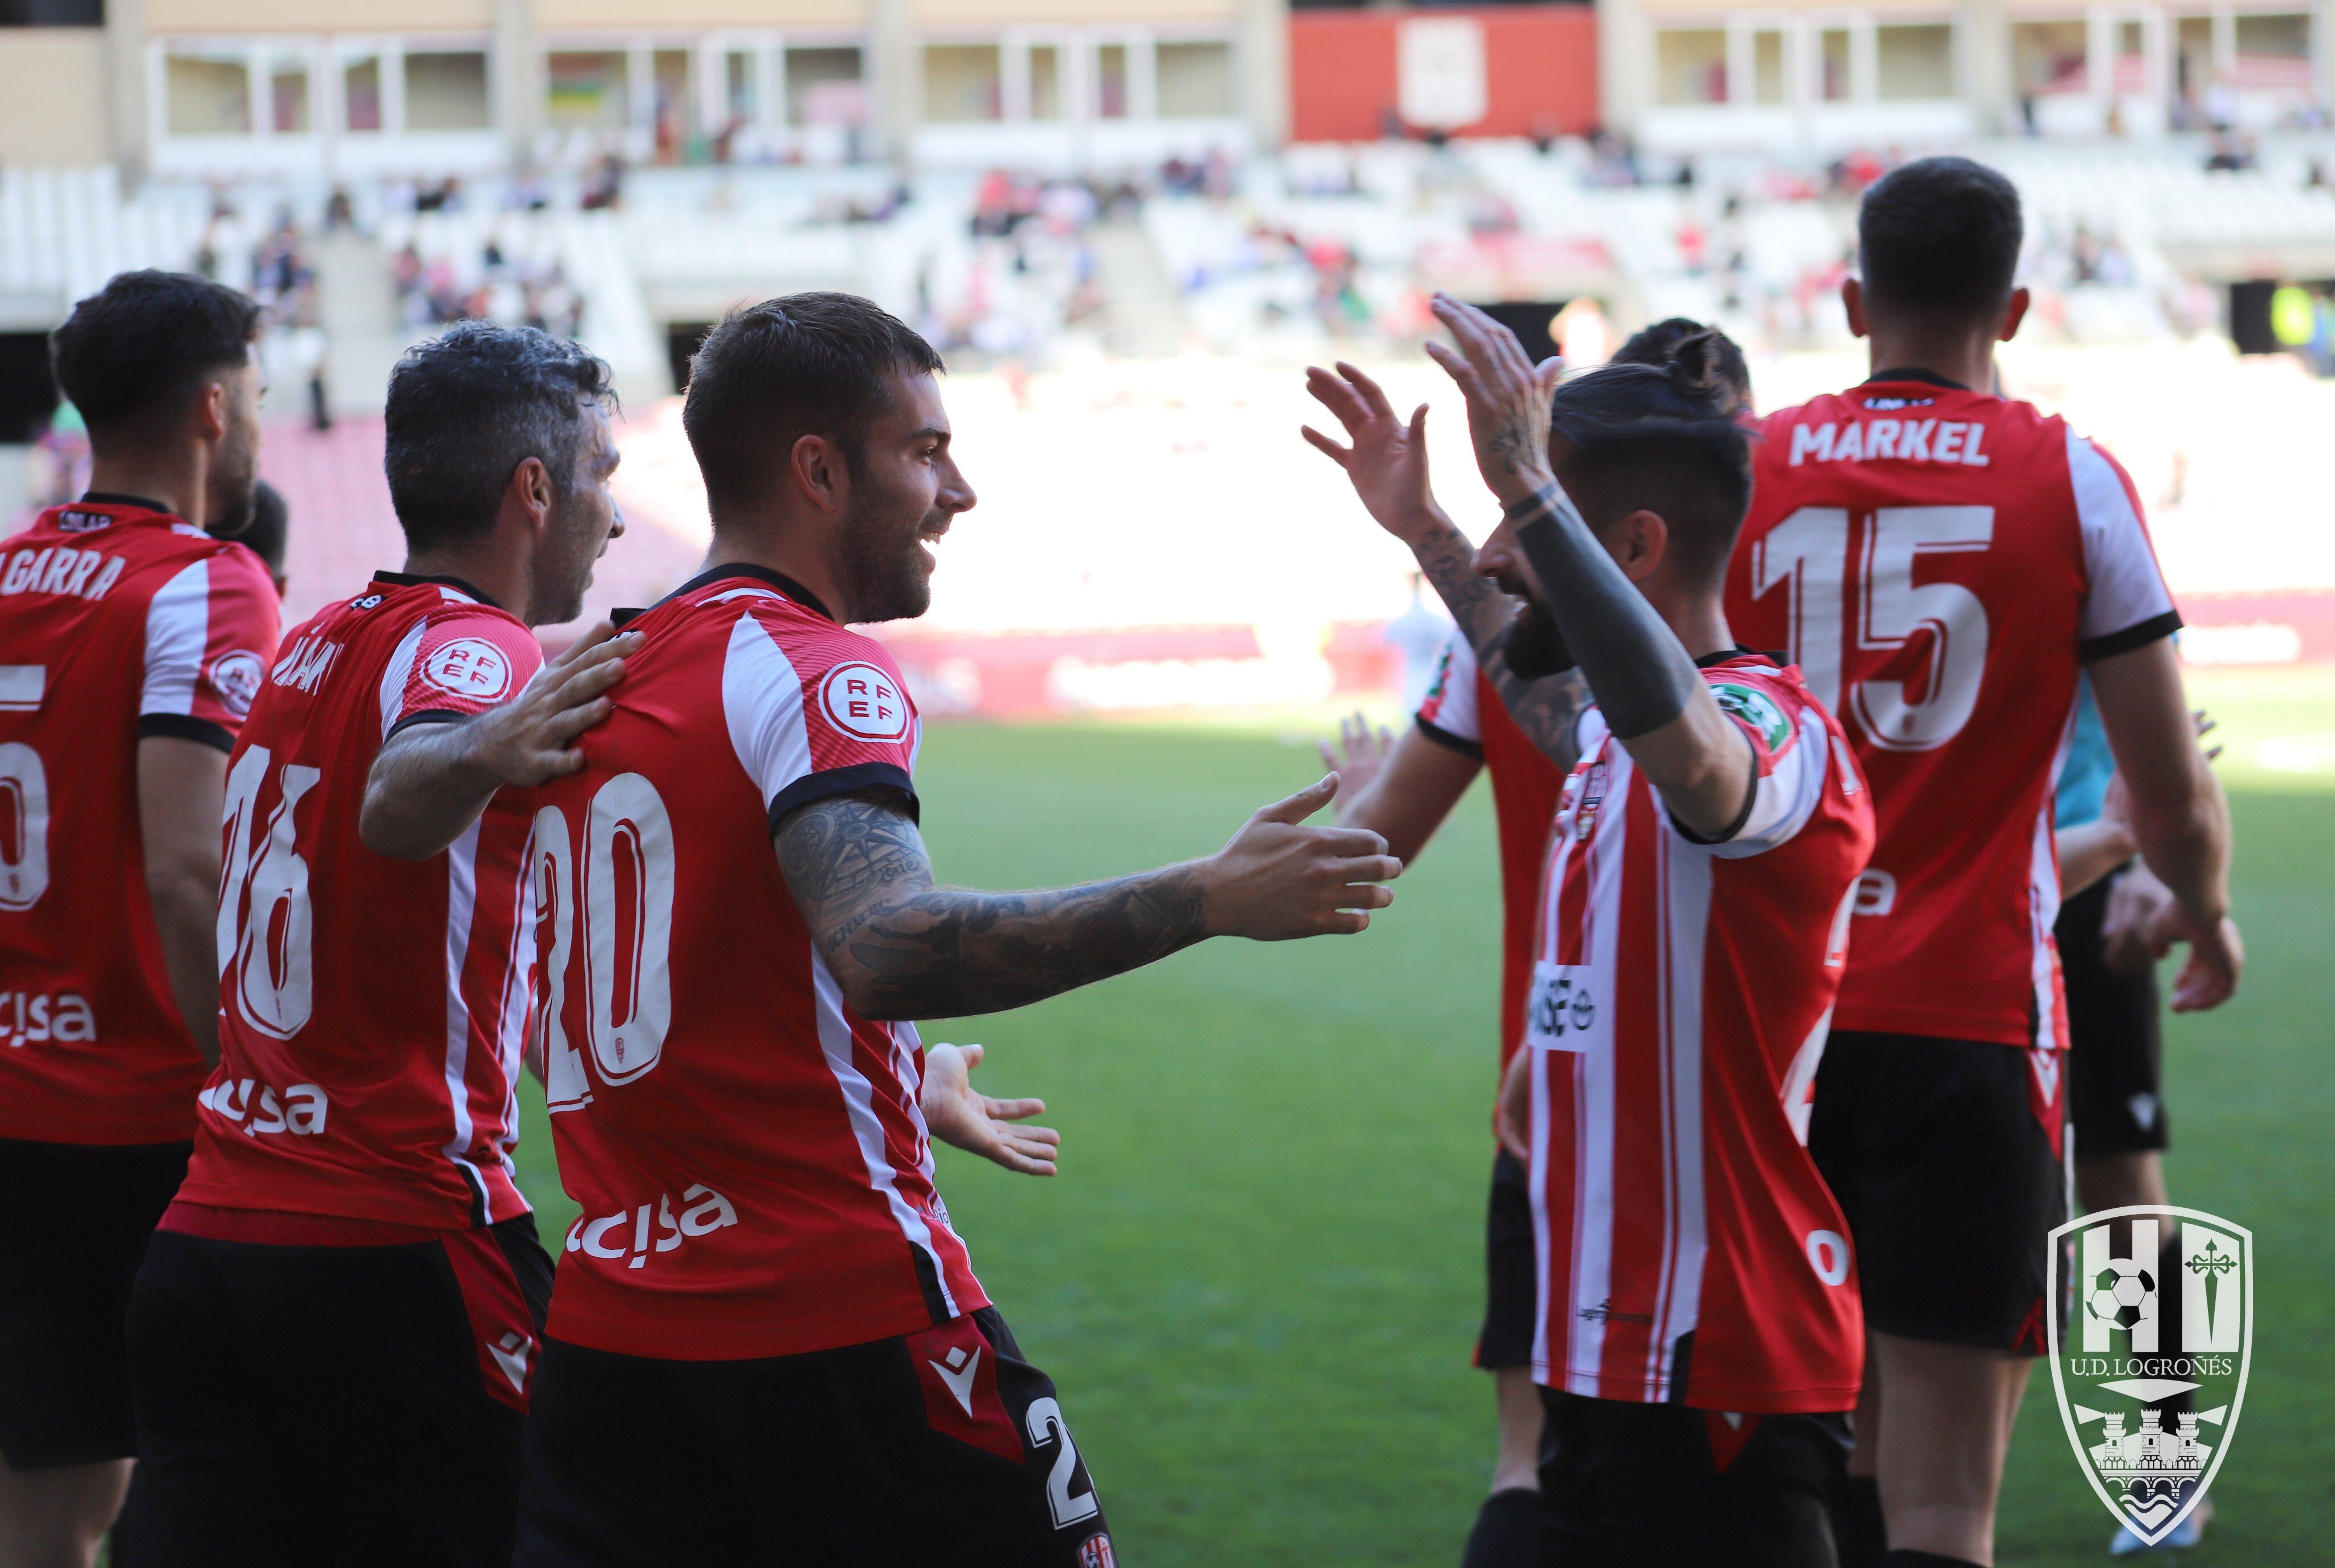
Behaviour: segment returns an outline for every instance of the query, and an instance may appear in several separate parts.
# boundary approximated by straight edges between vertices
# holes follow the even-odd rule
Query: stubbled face
[[[226,393],[226,429],[208,471],[205,502],[206,526],[227,537],[242,531],[250,522],[260,442],[259,402],[265,382],[254,353],[243,365],[222,376],[219,382]]]
[[[532,564],[529,613],[535,624],[554,624],[574,620],[582,613],[584,595],[591,583],[594,565],[625,528],[609,487],[611,479],[620,461],[605,406],[592,400],[581,400],[585,429],[578,445],[574,470],[554,508]]]
[[[871,426],[859,461],[850,473],[850,501],[835,539],[834,577],[846,601],[845,615],[855,623],[873,623],[919,617],[931,605],[930,578],[937,562],[928,546],[948,531],[955,516],[974,507],[977,498],[954,461],[949,422],[934,375],[896,373],[888,378],[889,409]]]

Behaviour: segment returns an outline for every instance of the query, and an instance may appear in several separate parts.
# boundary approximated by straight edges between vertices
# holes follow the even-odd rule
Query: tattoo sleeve
[[[1577,669],[1531,681],[1516,675],[1507,664],[1503,648],[1515,619],[1517,602],[1475,571],[1476,547],[1439,508],[1437,524],[1411,544],[1421,571],[1453,615],[1507,712],[1527,737],[1562,769],[1569,771],[1578,759],[1574,737],[1575,723],[1590,700],[1587,688]]]
[[[787,815],[774,833],[780,866],[812,937],[857,1011],[876,1019],[916,1019],[976,1014],[1019,1007],[1155,962],[1206,936],[1201,884],[1188,865],[1063,889],[996,893],[937,887],[918,828],[887,792],[870,791],[813,801]]]
[[[1562,771],[1569,772],[1580,759],[1576,735],[1577,721],[1591,702],[1588,688],[1577,668],[1533,681],[1523,680],[1508,669],[1498,649],[1481,665],[1507,713],[1523,733]]]

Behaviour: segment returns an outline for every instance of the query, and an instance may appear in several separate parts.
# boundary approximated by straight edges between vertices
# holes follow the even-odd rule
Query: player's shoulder
[[[1769,753],[1779,753],[1790,746],[1806,713],[1821,712],[1797,670],[1767,654],[1741,649],[1730,656],[1701,664],[1700,673],[1723,712],[1757,734]]]
[[[807,682],[841,665],[868,663],[898,679],[893,658],[879,642],[836,621],[815,595],[776,572],[727,568],[701,577],[629,624],[654,640],[675,634],[701,636],[712,633],[730,644],[767,644]]]

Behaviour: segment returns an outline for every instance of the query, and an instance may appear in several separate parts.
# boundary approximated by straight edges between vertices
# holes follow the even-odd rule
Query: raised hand
[[[1431,303],[1435,315],[1454,336],[1458,351],[1429,341],[1426,353],[1455,380],[1467,398],[1470,432],[1482,477],[1503,506],[1518,502],[1555,483],[1548,455],[1552,400],[1563,364],[1556,357],[1534,366],[1513,333],[1479,310],[1439,292]]]
[[[919,1100],[931,1136],[1019,1174],[1046,1176],[1054,1176],[1061,1136],[1052,1128],[1012,1125],[1044,1111],[1044,1101],[1035,1099],[995,1099],[972,1089],[968,1075],[986,1053],[982,1044],[959,1045],[943,1043],[927,1046]]]
[[[606,719],[614,706],[605,694],[624,677],[623,659],[643,646],[639,633],[615,634],[611,624],[603,621],[543,669],[518,697],[470,721],[470,760],[506,783],[533,786],[581,768],[584,755],[571,744],[586,730]]]
[[[1383,529],[1410,543],[1440,517],[1429,487],[1424,432],[1428,406],[1420,403],[1406,423],[1396,414],[1381,386],[1358,368],[1342,361],[1336,363],[1334,374],[1319,367],[1307,368],[1307,391],[1338,420],[1353,445],[1345,446],[1309,426],[1301,428],[1305,439],[1344,470],[1366,508]]]
[[[1338,787],[1335,773],[1292,796],[1257,810],[1219,853],[1198,866],[1207,932],[1268,941],[1361,932],[1369,925],[1369,911],[1392,903],[1391,890],[1380,885],[1400,876],[1402,862],[1387,853],[1384,837],[1370,830],[1302,826],[1305,818],[1330,803]]]
[[[1335,750],[1328,740],[1316,742],[1321,757],[1336,779],[1336,795],[1351,802],[1382,769],[1394,744],[1391,732],[1382,725],[1374,729],[1362,712],[1359,711],[1340,720],[1338,747]]]

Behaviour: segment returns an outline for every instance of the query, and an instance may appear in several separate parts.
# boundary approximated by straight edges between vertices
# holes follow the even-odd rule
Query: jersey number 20
[[[543,1037],[547,1101],[551,1111],[573,1108],[591,1100],[591,1079],[565,1027],[565,981],[581,914],[589,997],[586,1041],[601,1082],[615,1086],[639,1079],[656,1066],[672,1016],[669,958],[675,865],[672,824],[661,795],[644,775],[629,772],[610,779],[594,793],[587,815],[580,898],[569,825],[560,808],[545,805],[537,814],[529,862],[541,977],[536,998]]]
[[[1789,584],[1791,653],[1815,696],[1846,721],[1852,717],[1874,744],[1885,751],[1923,751],[1943,746],[1964,728],[1975,708],[1986,664],[1990,629],[1984,605],[1965,586],[1949,582],[1914,583],[1914,566],[1923,556],[1985,551],[1991,545],[1994,508],[1974,505],[1878,508],[1865,528],[1855,574],[1854,605],[1848,605],[1850,514],[1846,508],[1807,507],[1795,512],[1757,542],[1752,554],[1752,593],[1762,596],[1778,585]],[[1885,653],[1904,649],[1923,630],[1929,633],[1927,677],[1919,699],[1910,695],[1911,682],[1898,679],[1865,678],[1842,692],[1844,664],[1850,653]]]

